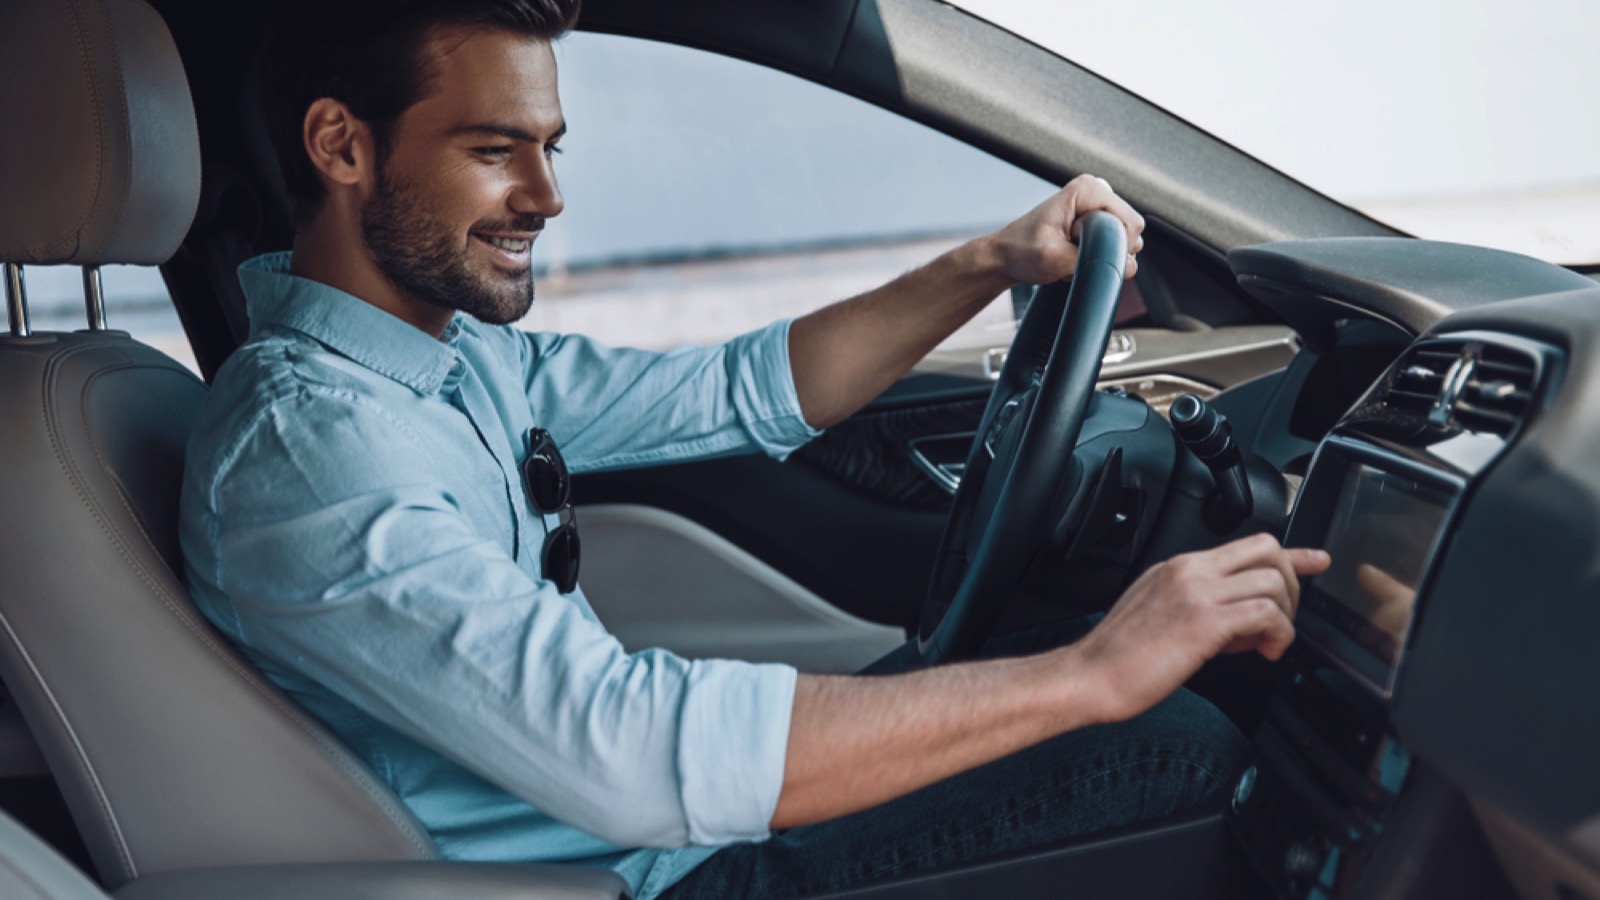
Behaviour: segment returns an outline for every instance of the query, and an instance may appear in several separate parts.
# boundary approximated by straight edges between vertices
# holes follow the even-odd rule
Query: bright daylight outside
[[[1590,0],[1355,0],[1315,4],[1244,0],[1126,0],[1116,3],[956,0],[957,5],[1029,38],[1372,217],[1419,237],[1494,246],[1565,264],[1600,265],[1600,118],[1592,111],[1600,89],[1600,4]]]
[[[571,129],[557,164],[568,206],[535,247],[539,298],[523,328],[586,332],[611,343],[650,347],[715,341],[874,286],[970,236],[1001,224],[1048,195],[1051,185],[935,132],[799,79],[703,52],[623,38],[576,34],[559,44],[563,106]],[[957,4],[1054,50],[1371,216],[1418,236],[1493,245],[1568,264],[1600,264],[1600,119],[1588,109],[1600,89],[1600,57],[1591,46],[1600,29],[1600,5],[1590,0],[1534,0],[1511,8],[1481,0],[1362,0],[1312,6],[1240,0],[1133,0],[1117,4],[1025,0],[962,0]],[[156,270],[114,266],[104,273],[112,322],[180,359],[190,356]],[[41,328],[82,327],[81,282],[76,268],[34,268],[27,272],[30,301]],[[1002,300],[952,341],[1006,332],[1012,309]]]

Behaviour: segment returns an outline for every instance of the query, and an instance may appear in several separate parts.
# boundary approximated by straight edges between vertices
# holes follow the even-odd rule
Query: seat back
[[[11,336],[0,338],[0,673],[33,730],[106,886],[173,869],[239,864],[433,858],[437,851],[407,810],[360,762],[256,672],[194,609],[182,584],[177,517],[184,444],[206,392],[201,381],[172,360],[116,331],[26,334],[14,298]],[[170,36],[158,15],[140,0],[3,0],[0,17],[0,120],[17,124],[0,144],[0,261],[10,264],[157,263],[173,254],[193,217],[199,185],[199,145],[188,88]]]

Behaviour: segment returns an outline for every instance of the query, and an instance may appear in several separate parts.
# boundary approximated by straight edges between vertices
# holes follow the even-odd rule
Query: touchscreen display
[[[1438,488],[1352,461],[1347,465],[1323,544],[1333,560],[1328,571],[1311,578],[1303,603],[1384,665],[1393,666],[1411,617],[1420,577],[1447,511],[1452,494]]]

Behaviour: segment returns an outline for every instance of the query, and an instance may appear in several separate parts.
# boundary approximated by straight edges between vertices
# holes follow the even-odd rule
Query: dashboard
[[[1586,277],[1529,259],[1482,248],[1386,239],[1340,239],[1241,248],[1229,256],[1241,285],[1295,326],[1308,348],[1274,385],[1250,434],[1254,450],[1283,469],[1304,473],[1285,543],[1328,548],[1336,563],[1327,573],[1304,580],[1297,640],[1254,741],[1259,760],[1236,787],[1228,819],[1246,854],[1279,896],[1299,898],[1374,896],[1600,898],[1600,714],[1593,701],[1600,677],[1600,450],[1600,356],[1600,289]],[[1322,430],[1305,427],[1308,405],[1329,371],[1366,374],[1368,386]],[[1419,335],[1372,378],[1359,346],[1372,325],[1388,335]]]

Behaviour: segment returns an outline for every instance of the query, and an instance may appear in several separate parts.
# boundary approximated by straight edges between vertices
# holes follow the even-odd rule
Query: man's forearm
[[[969,242],[878,289],[797,319],[790,332],[791,368],[804,419],[822,429],[844,419],[887,388],[933,348],[1013,283],[1046,284],[1069,276],[1078,255],[1071,235],[1078,215],[1098,208],[1121,218],[1128,230],[1129,255],[1126,272],[1130,278],[1137,268],[1135,256],[1142,247],[1143,219],[1100,178],[1086,175],[1074,179],[1059,192],[997,232]]]
[[[881,803],[1088,723],[1082,712],[1091,706],[1073,695],[1082,688],[1061,650],[1035,657],[977,662],[880,677],[801,676],[796,688],[783,790],[772,824],[775,829],[822,821]]]
[[[972,317],[1010,285],[992,241],[984,237],[961,246],[875,290],[811,313],[793,322],[789,340],[791,367],[802,413],[812,427],[825,428],[845,418],[883,391],[944,339]]]

